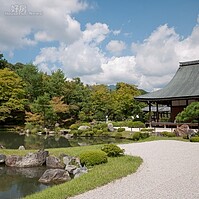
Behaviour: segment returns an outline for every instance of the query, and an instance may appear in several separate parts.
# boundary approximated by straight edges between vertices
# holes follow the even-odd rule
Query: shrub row
[[[161,132],[160,135],[166,137],[175,137],[176,136],[175,133],[164,131],[165,132]]]
[[[137,132],[133,133],[133,134],[131,138],[132,140],[137,141],[141,139],[145,139],[149,137],[150,136],[148,132]]]

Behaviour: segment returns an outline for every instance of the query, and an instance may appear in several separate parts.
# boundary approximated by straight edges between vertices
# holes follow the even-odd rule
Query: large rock
[[[25,150],[25,148],[22,144],[21,147],[20,145],[18,149],[21,150]]]
[[[73,171],[77,169],[77,166],[73,165],[67,165],[65,168],[65,170],[69,172],[71,174],[73,174]]]
[[[74,170],[73,171],[74,178],[80,177],[81,175],[87,173],[88,171],[86,167],[85,166],[83,167],[77,168]]]
[[[189,126],[185,124],[184,124],[180,126],[175,129],[175,131],[174,131],[177,136],[182,136],[183,137],[184,136],[188,136],[190,132],[189,130]]]
[[[61,163],[60,159],[54,156],[48,156],[46,159],[46,166],[52,168],[58,168],[63,169],[64,167],[65,166]]]
[[[77,157],[70,156],[68,155],[62,154],[63,159],[63,163],[67,166],[68,165],[74,165],[79,167],[80,165],[81,167],[80,159]]]
[[[112,123],[108,123],[108,129],[110,132],[114,132],[114,128]]]
[[[83,130],[82,131],[90,129],[90,127],[88,126],[81,126],[77,129],[79,130]]]
[[[48,151],[39,151],[36,153],[29,153],[25,156],[21,156],[13,155],[7,156],[5,162],[6,165],[12,167],[32,167],[41,166],[46,162],[46,158],[48,155]]]
[[[71,179],[70,175],[69,174],[66,170],[62,169],[50,169],[46,170],[39,180],[39,182],[44,183],[59,183],[67,181]]]
[[[2,154],[0,154],[0,163],[4,163],[6,158],[6,156]]]

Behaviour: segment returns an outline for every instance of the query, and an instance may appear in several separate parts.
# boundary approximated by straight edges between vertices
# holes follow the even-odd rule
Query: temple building
[[[173,78],[163,89],[143,95],[136,97],[135,99],[139,101],[146,102],[148,105],[148,110],[151,116],[152,111],[152,107],[156,106],[156,116],[155,121],[159,123],[159,118],[160,114],[159,107],[166,106],[170,107],[170,122],[174,122],[176,117],[179,112],[183,111],[183,109],[191,103],[195,101],[199,101],[199,60],[195,60],[197,61],[181,62],[180,61],[179,67],[176,73]],[[154,119],[150,117],[150,122]]]

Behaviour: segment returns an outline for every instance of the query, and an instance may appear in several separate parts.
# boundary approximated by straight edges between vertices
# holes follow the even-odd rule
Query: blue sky
[[[140,88],[150,91],[164,87],[170,81],[177,69],[180,61],[186,61],[199,59],[199,0],[166,0],[168,1],[148,0],[59,0],[55,1],[51,0],[11,0],[13,1],[2,0],[2,5],[0,9],[0,19],[2,32],[0,30],[0,51],[6,59],[13,63],[19,62],[26,63],[34,63],[39,69],[49,73],[60,68],[65,72],[66,77],[71,78],[79,76],[83,82],[90,84],[100,83],[107,84],[114,84],[121,81],[137,85]]]

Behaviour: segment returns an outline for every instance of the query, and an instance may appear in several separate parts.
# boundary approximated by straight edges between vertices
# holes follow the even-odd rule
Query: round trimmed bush
[[[191,137],[190,140],[190,142],[199,142],[199,137]]]
[[[107,154],[108,157],[116,157],[124,154],[124,150],[117,146],[118,145],[112,144],[108,144],[104,145],[101,149],[103,151]]]
[[[164,131],[159,134],[165,137],[175,137],[176,136],[175,133]]]
[[[141,138],[140,132],[135,132],[132,136],[132,140],[137,141]]]
[[[119,129],[116,131],[121,132],[125,131],[125,128],[120,128],[122,127],[118,128]]]
[[[81,153],[79,157],[80,159],[81,164],[84,165],[88,166],[92,166],[100,164],[105,163],[108,161],[107,156],[108,155],[104,152],[100,150],[92,150],[88,151],[85,151]]]
[[[131,128],[145,128],[145,124],[143,122],[139,121],[134,121]]]
[[[141,138],[144,139],[148,138],[150,136],[148,132],[141,132],[140,135]]]

